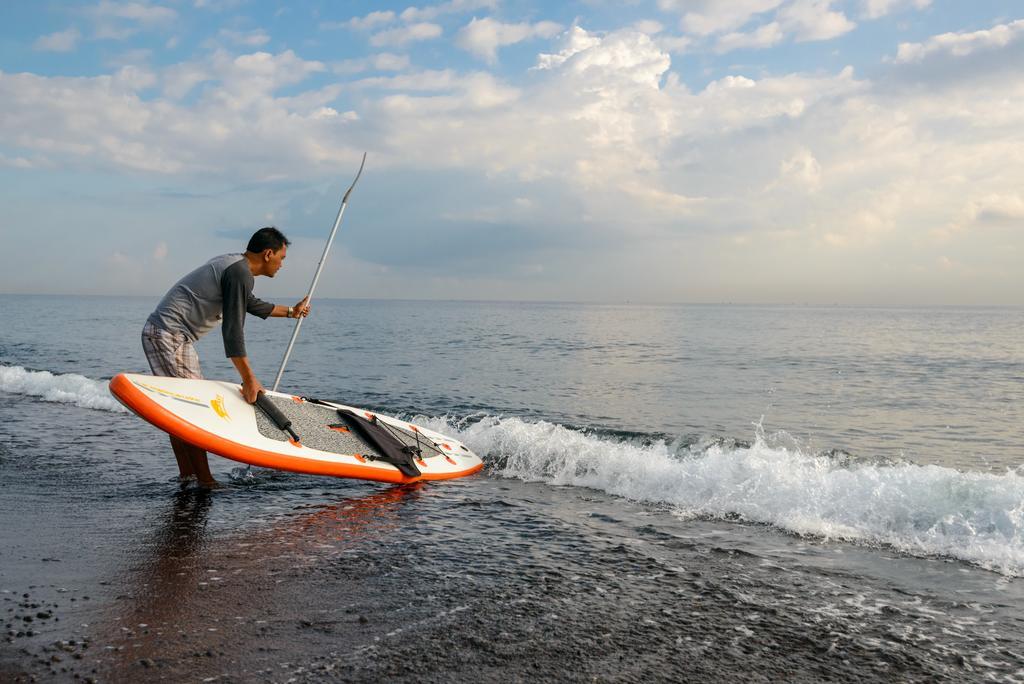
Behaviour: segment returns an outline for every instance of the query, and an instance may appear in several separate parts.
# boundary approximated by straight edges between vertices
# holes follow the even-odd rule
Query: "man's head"
[[[251,261],[255,260],[259,268],[259,275],[274,277],[280,268],[286,256],[287,248],[290,242],[281,231],[274,227],[264,227],[254,233],[250,239],[247,248]]]

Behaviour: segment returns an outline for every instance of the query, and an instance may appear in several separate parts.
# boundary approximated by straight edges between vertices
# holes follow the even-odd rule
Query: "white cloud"
[[[167,23],[177,18],[177,12],[171,8],[144,2],[116,2],[112,0],[102,0],[99,4],[92,8],[91,12],[94,16],[102,18],[113,18],[133,21],[148,25]]]
[[[23,156],[13,157],[8,157],[1,152],[0,153],[0,167],[4,167],[20,169],[27,169],[36,168],[39,166],[44,166],[47,164],[34,161]]]
[[[158,242],[154,249],[153,254],[153,259],[156,261],[164,261],[168,254],[168,246],[166,242],[162,241]]]
[[[904,10],[910,8],[921,10],[928,7],[932,4],[932,0],[862,0],[864,16],[869,19],[877,19],[892,13]]]
[[[195,8],[209,10],[216,12],[222,12],[227,10],[234,9],[250,1],[248,0],[194,0],[193,5]]]
[[[104,60],[104,64],[110,67],[117,68],[125,66],[138,66],[146,64],[152,59],[153,53],[152,49],[142,48],[135,48],[122,51]]]
[[[715,50],[720,53],[742,48],[762,48],[774,46],[790,35],[798,42],[827,40],[848,32],[857,26],[843,12],[832,9],[835,0],[660,0],[659,5],[665,10],[682,12],[680,25],[685,33],[700,37],[720,36],[715,43]],[[759,24],[755,29],[748,26],[760,18]]]
[[[323,109],[338,91],[309,91],[298,97],[274,98],[275,91],[325,69],[322,63],[303,60],[290,51],[278,54],[258,53],[233,57],[220,51],[202,63],[179,65],[163,74],[165,91],[172,86],[175,76],[185,83],[209,82],[209,86],[195,104],[184,106],[167,99],[142,99],[140,91],[157,83],[155,74],[127,66],[111,76],[72,78],[0,73],[0,97],[6,104],[0,115],[0,135],[19,147],[73,160],[96,162],[103,166],[164,173],[198,173],[222,166],[228,158],[248,168],[246,174],[259,176],[299,158],[315,165],[331,159],[347,158],[349,152],[336,141],[350,117],[325,117]],[[187,92],[188,85],[177,85],[176,96]]]
[[[134,35],[143,29],[152,29],[169,25],[177,19],[177,12],[171,8],[144,2],[116,2],[112,0],[101,0],[100,3],[85,11],[95,20],[94,37],[98,39],[122,40]]]
[[[379,32],[371,37],[370,44],[376,47],[401,47],[413,42],[434,39],[443,35],[441,26],[431,23],[418,23]]]
[[[413,92],[417,91],[438,93],[426,96],[411,96],[406,93],[382,97],[377,104],[387,116],[401,118],[408,116],[417,117],[427,113],[449,113],[458,122],[459,117],[478,113],[482,111],[510,105],[520,97],[520,91],[505,84],[489,74],[479,72],[460,76],[446,72],[423,72],[384,79],[367,79],[358,85]],[[417,129],[422,128],[419,121],[407,124]]]
[[[414,7],[408,7],[401,13],[400,18],[406,22],[429,21],[446,14],[465,13],[480,9],[495,9],[498,4],[497,0],[451,0],[435,5],[420,8]]]
[[[81,34],[77,28],[72,27],[62,31],[60,31],[37,38],[33,45],[34,50],[57,52],[69,52],[75,49],[80,38]]]
[[[814,192],[820,189],[822,182],[822,173],[820,164],[809,150],[803,148],[780,164],[779,179],[774,187],[793,187],[809,192]]]
[[[179,99],[185,97],[193,88],[201,83],[215,79],[215,75],[209,66],[196,63],[189,63],[185,62],[173,65],[164,70],[162,82],[164,95],[172,99]]]
[[[228,29],[221,29],[218,33],[219,38],[235,45],[247,47],[260,47],[271,41],[270,37],[263,29],[259,29],[248,31],[240,31]]]
[[[795,0],[780,9],[777,14],[778,19],[787,33],[793,33],[798,42],[829,40],[855,29],[856,24],[848,19],[843,13],[832,9],[833,0]]]
[[[538,58],[537,69],[552,69],[560,66],[575,55],[601,45],[601,38],[588,32],[580,26],[573,26],[567,33],[564,48],[557,54],[540,54]]]
[[[902,265],[933,267],[940,255],[951,254],[967,266],[983,263],[985,255],[971,256],[967,240],[983,229],[1013,245],[1023,214],[1024,143],[1016,132],[1024,129],[1024,66],[1009,64],[1013,76],[995,82],[966,75],[941,89],[897,87],[906,67],[881,65],[870,82],[848,70],[765,76],[753,65],[693,90],[673,74],[671,56],[659,41],[635,29],[594,34],[576,25],[549,54],[540,55],[531,75],[514,85],[490,73],[416,69],[305,89],[303,80],[328,68],[290,52],[235,56],[222,52],[153,73],[121,71],[97,78],[66,78],[0,73],[0,137],[5,140],[5,165],[25,166],[42,156],[64,167],[96,168],[261,180],[269,176],[318,181],[358,162],[356,144],[368,147],[376,169],[430,170],[423,178],[456,171],[476,184],[461,215],[485,217],[488,208],[519,207],[514,198],[529,197],[532,203],[515,210],[543,218],[577,244],[601,235],[648,245],[649,274],[671,289],[686,253],[702,255],[708,266],[687,262],[702,278],[735,279],[755,293],[769,263],[781,270],[800,261],[813,282],[841,283],[845,273],[890,259]],[[155,76],[164,90],[159,98],[139,93]],[[337,72],[360,73],[363,65],[348,65]],[[203,88],[186,102],[180,98],[199,84]],[[968,61],[964,69],[988,68]]]
[[[704,36],[740,28],[756,16],[772,11],[782,4],[783,0],[681,0],[669,1],[661,0],[658,5],[667,10],[687,10],[681,20],[681,28],[688,33]]]
[[[656,42],[661,49],[672,54],[682,54],[687,52],[693,47],[694,43],[693,39],[683,36],[660,35],[656,37]]]
[[[408,56],[384,52],[357,59],[344,60],[332,66],[334,73],[344,75],[361,73],[367,71],[401,71],[409,68],[410,61]]]
[[[943,240],[948,240],[955,233],[971,228],[1006,224],[1024,226],[1024,196],[1017,192],[1010,191],[1002,193],[990,193],[969,199],[961,211],[959,216],[945,228],[935,231],[936,236]]]
[[[639,20],[633,24],[631,28],[634,30],[651,35],[660,33],[665,30],[663,24],[655,20]]]
[[[997,25],[990,29],[961,33],[946,33],[935,36],[922,43],[900,43],[895,61],[899,63],[912,63],[919,62],[934,55],[946,55],[956,57],[964,57],[977,52],[994,50],[1003,48],[1021,39],[1024,34],[1024,20],[1018,20],[1005,24]]]
[[[392,11],[389,10],[385,11],[374,11],[362,17],[355,17],[343,22],[321,22],[320,29],[328,29],[348,28],[358,30],[370,30],[391,23],[396,20],[396,14]]]
[[[352,83],[351,88],[374,88],[415,92],[434,92],[451,90],[458,86],[461,78],[456,71],[449,69],[443,70],[421,70],[401,75],[382,77],[370,77],[361,79]]]
[[[140,91],[148,89],[157,84],[157,76],[147,68],[132,65],[128,65],[120,68],[113,78],[119,85],[134,91]]]
[[[723,53],[738,49],[763,49],[776,45],[784,39],[784,35],[780,25],[774,21],[763,25],[750,33],[733,32],[721,36],[716,43],[716,52]]]
[[[498,48],[535,38],[550,38],[558,34],[563,29],[558,23],[544,21],[533,24],[526,23],[508,24],[488,18],[474,19],[460,30],[456,38],[456,44],[461,48],[491,63],[496,61]]]

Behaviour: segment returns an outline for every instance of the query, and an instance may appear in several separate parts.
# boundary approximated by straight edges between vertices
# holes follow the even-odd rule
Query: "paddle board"
[[[246,464],[301,473],[397,483],[458,478],[470,475],[484,467],[481,459],[460,441],[399,419],[341,404],[268,391],[266,397],[290,423],[291,435],[261,409],[244,401],[238,384],[208,380],[199,380],[120,373],[109,382],[112,395],[134,413],[167,433],[207,451]],[[420,475],[406,475],[388,459],[395,448],[403,449],[415,467],[403,464],[404,469]],[[375,430],[384,436],[370,434]]]

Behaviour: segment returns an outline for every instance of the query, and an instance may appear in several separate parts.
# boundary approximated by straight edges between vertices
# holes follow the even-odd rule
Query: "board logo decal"
[[[224,397],[218,393],[215,398],[210,401],[210,405],[217,414],[217,415],[226,420],[230,421],[230,417],[224,405]]]

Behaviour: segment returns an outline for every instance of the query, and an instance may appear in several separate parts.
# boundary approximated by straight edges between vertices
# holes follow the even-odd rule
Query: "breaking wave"
[[[55,374],[45,371],[32,371],[19,366],[0,365],[0,392],[37,397],[44,401],[71,404],[84,408],[120,412],[128,411],[108,392],[107,382],[94,380],[78,374]]]
[[[591,488],[634,500],[666,504],[682,516],[736,519],[769,524],[795,534],[889,546],[919,556],[943,556],[964,560],[1009,576],[1024,576],[1024,476],[1016,470],[1002,474],[963,472],[935,465],[855,463],[848,458],[804,453],[797,447],[772,446],[759,428],[752,445],[733,444],[683,448],[661,441],[645,444],[596,436],[555,424],[510,418],[488,417],[472,424],[430,420],[427,425],[441,431],[458,431],[459,437],[487,460],[489,471],[504,477]]]

